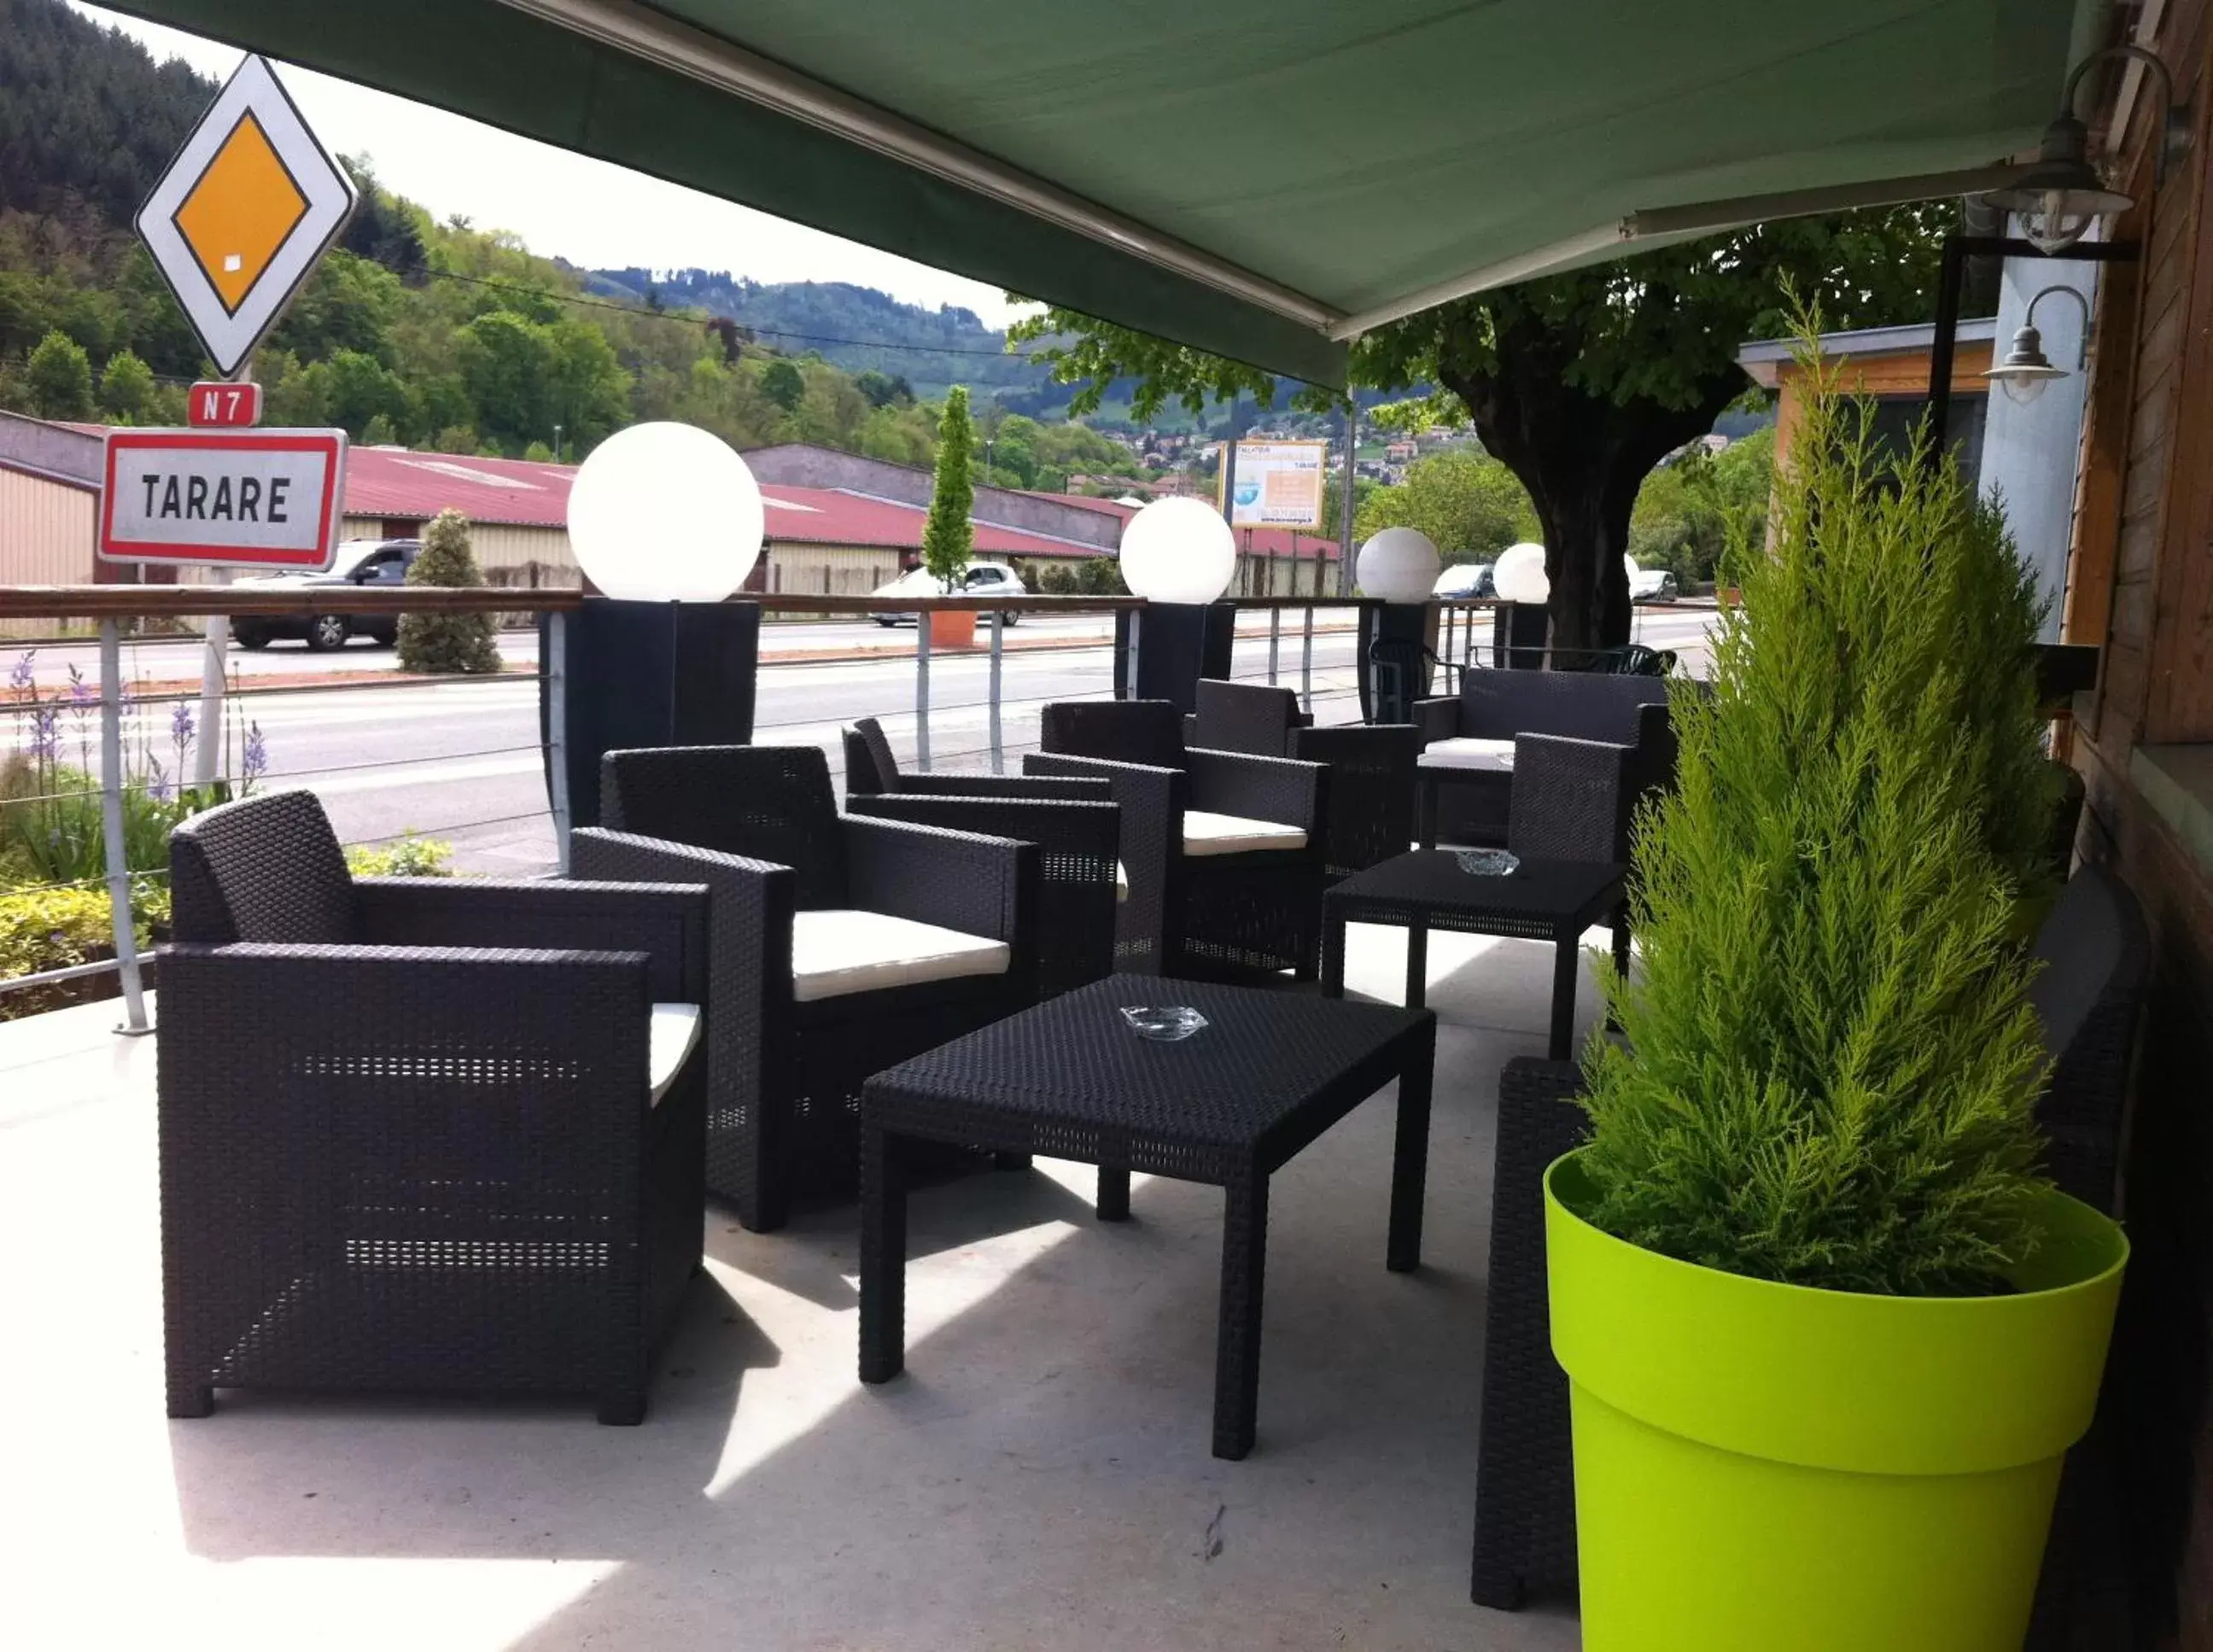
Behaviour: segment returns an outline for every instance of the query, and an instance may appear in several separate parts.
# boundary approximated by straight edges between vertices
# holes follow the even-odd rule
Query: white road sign
[[[249,54],[219,94],[139,211],[136,226],[216,367],[225,377],[235,373],[351,216],[357,198],[352,182],[314,137],[265,58]]]
[[[175,564],[320,571],[330,566],[341,520],[346,436],[342,430],[155,430],[113,429],[107,434],[98,553],[104,561]]]

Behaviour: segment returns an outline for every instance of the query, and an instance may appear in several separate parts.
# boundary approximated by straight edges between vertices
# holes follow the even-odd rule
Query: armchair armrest
[[[356,916],[362,942],[379,946],[637,952],[650,958],[652,991],[660,999],[699,1002],[705,991],[708,893],[695,878],[684,887],[668,887],[668,881],[614,883],[395,877],[355,879]]]
[[[848,815],[838,822],[844,836],[850,897],[857,906],[1007,942],[1015,948],[1016,971],[1034,970],[1034,897],[1039,876],[1037,850],[1032,844],[896,820]]]
[[[945,796],[1111,802],[1108,784],[1102,779],[960,772],[903,775],[894,795],[911,796]]]
[[[1637,794],[1633,782],[1637,753],[1629,746],[1564,736],[1526,734],[1517,736],[1509,817],[1509,846],[1539,847],[1549,857],[1603,862],[1625,862],[1629,857],[1629,826]]]
[[[1191,779],[1190,806],[1201,809],[1296,826],[1308,832],[1311,844],[1319,841],[1326,817],[1329,771],[1321,763],[1198,748],[1185,753]]]
[[[758,1105],[765,1083],[784,1057],[783,1044],[770,1034],[789,1026],[792,987],[791,938],[798,878],[790,867],[671,841],[600,828],[577,828],[570,833],[570,865],[573,876],[706,886],[708,895],[707,981],[704,996],[691,1001],[706,1005],[705,1043],[710,1107],[724,1112]]]
[[[1159,911],[1171,860],[1181,855],[1184,814],[1189,804],[1190,777],[1184,770],[1054,753],[1031,753],[1024,757],[1024,771],[1029,775],[1086,777],[1105,780],[1120,812],[1119,856],[1131,885],[1130,905],[1142,913]]]
[[[1413,722],[1420,730],[1423,742],[1456,737],[1460,730],[1460,698],[1456,697],[1416,700],[1412,708]]]

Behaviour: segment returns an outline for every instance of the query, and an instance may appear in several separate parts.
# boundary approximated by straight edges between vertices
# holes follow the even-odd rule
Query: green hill
[[[872,371],[905,380],[918,395],[935,399],[952,383],[966,383],[980,398],[1007,389],[1038,390],[1048,384],[1045,369],[1005,351],[1004,332],[986,327],[972,310],[949,305],[934,310],[898,300],[878,290],[838,282],[764,283],[724,271],[694,269],[665,271],[631,269],[591,271],[586,278],[591,290],[641,303],[652,300],[728,316],[753,331],[762,343],[795,353],[811,351],[856,375]]]
[[[499,454],[582,453],[613,430],[643,418],[680,418],[715,430],[737,446],[802,440],[924,465],[935,450],[932,414],[906,387],[757,342],[698,308],[594,297],[579,271],[460,221],[441,224],[350,162],[364,197],[360,212],[255,357],[271,424],[339,424],[359,440]],[[157,64],[137,43],[51,0],[0,0],[0,405],[47,417],[181,424],[183,386],[207,372],[197,343],[127,222],[216,87],[179,62]]]

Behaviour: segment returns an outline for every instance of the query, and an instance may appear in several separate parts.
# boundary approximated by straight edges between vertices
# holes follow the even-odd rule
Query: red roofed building
[[[929,472],[819,448],[787,445],[747,454],[761,482],[765,508],[765,557],[749,585],[759,590],[796,594],[867,594],[918,563],[930,487]],[[414,538],[441,509],[454,508],[472,520],[473,550],[490,582],[528,586],[574,584],[578,577],[564,527],[574,466],[355,446],[349,451],[344,504],[344,538]],[[91,527],[101,473],[101,426],[48,423],[0,413],[0,583],[83,582],[129,572],[94,567]],[[972,522],[977,558],[1026,565],[1112,555],[1134,507],[1105,500],[978,487]],[[1335,543],[1276,529],[1240,530],[1242,566],[1233,594],[1333,593]]]

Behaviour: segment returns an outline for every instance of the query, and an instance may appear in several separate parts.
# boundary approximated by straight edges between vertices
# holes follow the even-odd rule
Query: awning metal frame
[[[1106,244],[1330,336],[1344,313],[1161,233],[781,64],[627,0],[499,0],[508,7],[819,129],[1063,228]]]

